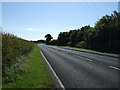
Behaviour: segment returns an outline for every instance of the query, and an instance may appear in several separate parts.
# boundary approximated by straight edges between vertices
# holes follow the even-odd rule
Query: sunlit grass
[[[27,59],[27,63],[24,65],[26,65],[25,67],[27,68],[23,68],[26,70],[24,70],[25,72],[20,75],[19,76],[19,77],[16,81],[8,83],[9,84],[3,84],[3,88],[54,88],[55,84],[54,86],[54,83],[46,69],[43,58],[42,57],[39,50],[38,46],[36,45],[32,52],[30,53],[28,58]]]
[[[90,51],[93,51],[97,52],[97,51],[89,49],[81,48],[74,47],[66,46],[64,47],[71,48],[78,49]]]

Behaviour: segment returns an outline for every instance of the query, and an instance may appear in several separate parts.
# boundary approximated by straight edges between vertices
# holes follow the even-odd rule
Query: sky
[[[116,2],[3,2],[2,5],[2,20],[3,32],[11,33],[17,35],[17,36],[27,40],[38,40],[43,39],[45,40],[44,36],[47,34],[51,34],[54,39],[57,39],[59,33],[75,29],[78,29],[82,27],[82,26],[89,25],[93,27],[98,20],[103,16],[107,14],[108,15],[110,15],[114,10],[118,11],[118,3]]]

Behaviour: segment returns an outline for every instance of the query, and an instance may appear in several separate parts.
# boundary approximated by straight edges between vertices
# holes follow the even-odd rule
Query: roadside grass
[[[75,47],[65,46],[65,47],[77,49],[85,50],[98,52],[99,51],[91,50],[91,49],[79,48]]]
[[[66,46],[64,47],[70,48],[83,50],[91,51],[103,53],[107,53],[105,52],[103,52],[95,50],[82,48],[74,47]],[[114,54],[119,55],[120,53],[118,54],[114,53],[110,53],[110,54]]]
[[[42,56],[37,45],[36,44],[34,48],[28,56],[27,61],[25,65],[24,72],[21,74],[20,74],[18,79],[13,82],[10,82],[6,84],[3,83],[3,89],[6,88],[54,88],[55,86],[55,85],[45,66],[45,64]],[[17,75],[13,74],[15,75],[11,75],[15,77]]]

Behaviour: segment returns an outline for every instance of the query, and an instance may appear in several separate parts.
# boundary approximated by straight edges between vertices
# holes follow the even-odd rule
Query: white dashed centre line
[[[108,66],[111,68],[118,70],[120,70],[120,68],[119,68],[112,66]]]
[[[92,60],[87,58],[79,57],[88,61],[94,61]]]

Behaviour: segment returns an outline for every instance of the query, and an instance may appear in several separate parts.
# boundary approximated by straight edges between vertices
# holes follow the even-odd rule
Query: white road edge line
[[[120,70],[119,68],[112,66],[108,66],[111,68],[118,70]]]
[[[41,53],[46,62],[54,75],[58,82],[61,88],[63,88],[63,90],[65,90],[65,88],[58,76],[57,76],[55,72],[49,63],[44,55],[40,49],[40,51]]]

